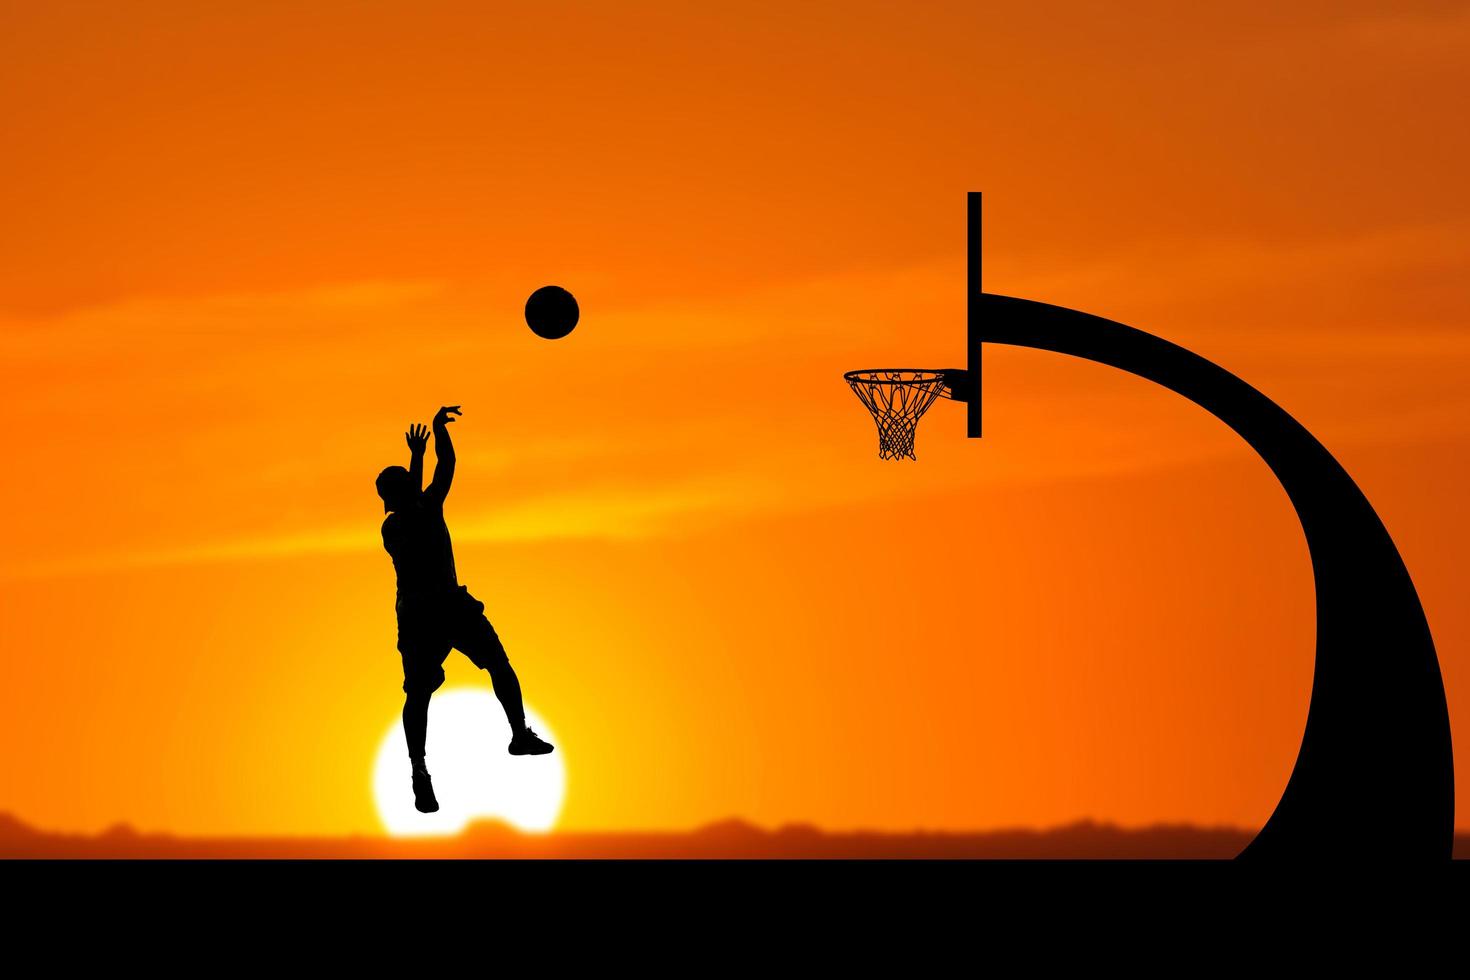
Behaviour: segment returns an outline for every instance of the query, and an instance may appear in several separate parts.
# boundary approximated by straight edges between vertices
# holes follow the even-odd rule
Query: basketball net
[[[937,371],[906,369],[879,369],[847,372],[844,376],[854,392],[871,412],[879,433],[879,454],[881,459],[916,459],[914,447],[917,424],[925,412],[945,390],[945,375]]]

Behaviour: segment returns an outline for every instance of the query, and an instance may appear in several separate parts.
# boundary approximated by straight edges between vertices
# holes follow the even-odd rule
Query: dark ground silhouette
[[[686,832],[579,832],[524,835],[496,821],[473,824],[458,837],[414,839],[365,836],[341,837],[187,837],[139,832],[120,824],[98,835],[62,834],[37,830],[9,814],[0,813],[0,858],[268,858],[383,859],[488,858],[605,859],[849,859],[853,858],[978,859],[1108,859],[1135,858],[1232,859],[1253,837],[1253,831],[1236,828],[1162,825],[1131,829],[1087,821],[1043,830],[1013,829],[979,832],[828,832],[809,825],[787,825],[770,831],[733,818]],[[1461,832],[1455,837],[1455,858],[1470,858],[1470,834]]]

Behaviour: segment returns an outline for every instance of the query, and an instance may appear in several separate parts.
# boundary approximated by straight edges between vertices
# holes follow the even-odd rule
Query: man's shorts
[[[508,665],[507,654],[497,634],[484,614],[484,605],[469,594],[465,587],[459,586],[437,596],[399,596],[396,605],[398,624],[398,649],[401,655],[404,677],[403,688],[406,693],[432,693],[442,685],[445,678],[443,664],[451,648],[459,649],[478,667],[495,673],[500,666]]]

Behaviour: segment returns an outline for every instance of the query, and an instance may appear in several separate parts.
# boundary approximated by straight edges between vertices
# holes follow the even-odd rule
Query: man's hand
[[[408,447],[413,455],[421,456],[426,452],[428,441],[428,427],[421,424],[411,424],[410,428],[405,435]]]
[[[456,420],[453,416],[461,415],[462,413],[459,406],[448,406],[441,407],[434,417],[433,423],[436,428],[441,427]]]

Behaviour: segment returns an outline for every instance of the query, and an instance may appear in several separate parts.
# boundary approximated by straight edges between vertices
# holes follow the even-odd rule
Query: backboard
[[[976,190],[967,194],[967,260],[966,305],[967,317],[966,334],[967,356],[965,386],[969,389],[963,393],[967,411],[967,438],[981,437],[981,345],[978,297],[982,294],[982,194]],[[959,400],[960,392],[954,395]]]

